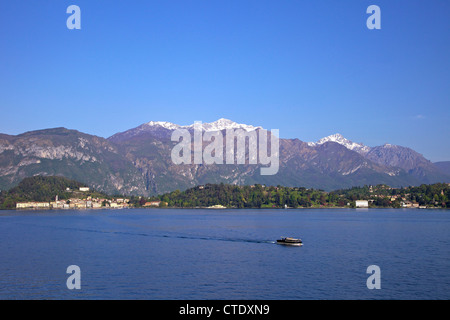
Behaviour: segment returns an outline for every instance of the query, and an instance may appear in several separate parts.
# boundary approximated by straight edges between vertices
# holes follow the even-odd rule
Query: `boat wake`
[[[81,232],[96,233],[116,235],[134,236],[138,236],[156,238],[176,239],[191,240],[217,241],[232,242],[250,243],[261,244],[276,244],[276,241],[270,240],[259,239],[241,238],[221,237],[207,236],[191,234],[157,234],[137,232],[132,232],[113,230],[88,229],[82,228],[44,225],[31,224],[25,223],[19,223],[25,225],[36,227],[58,229],[77,232]]]
[[[190,240],[197,240],[216,241],[237,242],[248,243],[273,244],[277,243],[275,241],[269,240],[249,239],[239,238],[212,237],[208,236],[182,235],[163,235],[158,237],[169,238],[183,239]]]

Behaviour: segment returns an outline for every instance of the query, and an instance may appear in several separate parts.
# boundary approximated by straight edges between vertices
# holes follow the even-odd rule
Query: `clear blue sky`
[[[61,126],[104,137],[132,128],[149,121],[168,121],[184,125],[198,121],[211,122],[223,117],[237,122],[262,126],[268,129],[279,129],[281,137],[312,141],[339,132],[349,139],[372,146],[390,143],[411,147],[433,161],[450,160],[450,2],[446,0],[415,1],[397,0],[313,0],[159,0],[131,1],[70,0],[9,1],[1,0],[0,7],[0,133],[17,134],[27,131]],[[67,7],[73,3],[81,8],[81,30],[67,30]],[[374,3],[381,8],[381,30],[368,30],[366,8]]]

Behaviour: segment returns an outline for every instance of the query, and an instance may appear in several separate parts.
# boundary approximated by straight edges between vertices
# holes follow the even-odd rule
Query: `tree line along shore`
[[[50,176],[36,176],[23,179],[16,187],[9,190],[0,192],[0,209],[83,209],[160,207],[181,208],[355,208],[359,207],[376,208],[450,208],[450,183],[443,183],[397,188],[393,188],[386,185],[366,186],[355,187],[327,192],[322,190],[300,187],[268,186],[258,184],[247,186],[243,186],[224,184],[207,184],[194,187],[183,191],[177,190],[162,195],[150,197],[118,195],[109,195],[93,190],[82,183],[62,177]]]

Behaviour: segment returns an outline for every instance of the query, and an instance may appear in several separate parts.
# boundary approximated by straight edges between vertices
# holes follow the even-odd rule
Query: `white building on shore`
[[[368,200],[356,200],[355,202],[356,208],[367,208],[369,207]]]
[[[16,209],[26,209],[30,208],[39,209],[46,209],[50,208],[50,203],[48,202],[24,202],[20,203],[16,203]]]

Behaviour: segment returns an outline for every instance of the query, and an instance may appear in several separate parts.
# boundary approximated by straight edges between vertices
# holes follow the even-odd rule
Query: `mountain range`
[[[112,194],[143,195],[147,196],[169,192],[177,189],[184,190],[193,186],[209,183],[225,183],[243,185],[256,184],[295,186],[331,190],[363,185],[387,184],[393,187],[410,186],[440,182],[450,182],[450,161],[433,163],[414,150],[406,147],[388,144],[372,147],[353,142],[338,134],[331,135],[316,142],[305,142],[298,139],[279,139],[279,172],[274,176],[260,176],[260,165],[242,164],[207,165],[203,164],[185,164],[177,165],[172,162],[171,151],[176,142],[171,141],[172,132],[177,129],[193,130],[194,125],[184,126],[162,121],[151,121],[129,130],[117,133],[108,138],[104,138],[64,128],[55,128],[28,132],[17,135],[0,134],[0,189],[8,189],[18,184],[23,178],[38,175],[51,175],[62,176],[82,182],[98,190]],[[220,119],[211,123],[201,123],[201,128],[205,131],[220,131],[225,135],[227,129],[242,129],[248,132],[262,130],[262,127],[237,123],[226,119]]]

